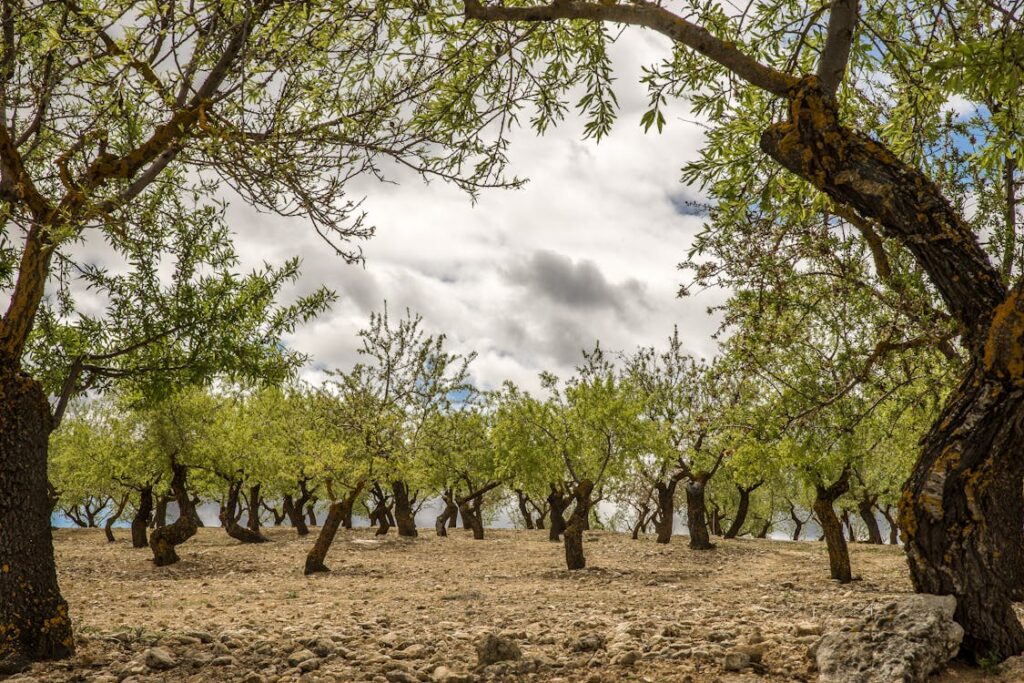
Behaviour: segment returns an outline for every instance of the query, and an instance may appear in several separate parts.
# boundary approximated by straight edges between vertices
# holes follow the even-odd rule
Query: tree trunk
[[[366,481],[359,481],[355,487],[341,500],[331,504],[327,516],[314,544],[307,556],[304,569],[304,574],[309,575],[313,573],[328,572],[329,570],[325,563],[326,556],[335,538],[339,527],[347,515],[351,519],[351,512],[365,485]]]
[[[762,150],[842,204],[879,223],[887,236],[899,240],[926,272],[959,326],[972,363],[923,442],[922,452],[900,498],[900,525],[906,545],[913,584],[919,592],[956,595],[956,619],[966,630],[960,653],[976,658],[1006,658],[1024,652],[1024,630],[1014,614],[1012,602],[1022,584],[1024,507],[1024,459],[1019,456],[1019,436],[1024,418],[1024,368],[1021,338],[1021,282],[1009,293],[972,230],[941,193],[939,187],[916,168],[907,165],[878,142],[840,125],[835,99],[822,92],[818,79],[807,77],[790,91],[788,120],[771,126],[761,136]]]
[[[355,503],[359,498],[359,496],[362,492],[362,488],[367,485],[365,481],[360,481],[347,493],[349,494],[341,499],[341,524],[342,528],[352,528],[352,512],[355,508]]]
[[[459,505],[459,510],[464,519],[468,519],[470,528],[476,541],[484,539],[484,530],[482,518],[482,496],[477,496],[467,500]]]
[[[851,543],[857,542],[857,538],[848,509],[843,508],[840,517],[841,522],[846,531],[847,537]]]
[[[304,514],[303,509],[306,502],[306,496],[304,493],[298,500],[294,500],[290,494],[286,494],[283,498],[283,507],[292,525],[296,530],[298,536],[304,536],[309,534],[309,531]]]
[[[174,547],[183,543],[193,536],[197,530],[191,510],[191,503],[186,486],[187,468],[176,463],[172,463],[173,476],[171,486],[176,498],[179,508],[179,517],[173,524],[163,526],[154,530],[150,537],[150,546],[154,555],[154,561],[157,566],[165,566],[176,563],[179,559]]]
[[[729,528],[724,534],[724,538],[729,539],[736,538],[742,530],[744,524],[749,510],[750,497],[753,491],[760,487],[763,482],[758,482],[750,487],[743,487],[737,484],[736,487],[740,495],[740,498],[735,518]]]
[[[314,527],[318,526],[316,514],[315,507],[318,501],[315,497],[306,505],[306,512],[308,519],[308,523],[310,527]]]
[[[889,527],[889,545],[897,545],[899,542],[899,532],[898,525],[892,514],[891,506],[887,505],[883,508],[878,508],[885,519]]]
[[[31,661],[61,659],[70,656],[75,648],[68,608],[59,588],[53,550],[47,475],[47,450],[52,421],[48,403],[39,383],[8,365],[0,363],[0,674],[21,670]]]
[[[442,499],[445,503],[445,507],[434,523],[437,536],[442,537],[447,537],[447,526],[452,519],[457,516],[458,508],[455,502],[453,493],[451,489],[447,489],[442,495]]]
[[[790,516],[794,523],[794,528],[792,536],[792,541],[798,541],[800,537],[805,520],[801,520],[797,514],[795,506],[790,505]]]
[[[115,538],[112,529],[114,524],[122,515],[130,497],[129,493],[125,493],[122,497],[116,508],[111,515],[106,518],[104,525],[104,529],[106,538],[109,543],[115,542]]]
[[[524,525],[527,530],[531,530],[535,528],[531,513],[528,506],[529,500],[525,493],[520,489],[516,489],[515,491],[517,498],[518,507],[521,515],[524,521]]]
[[[169,500],[169,496],[165,495],[161,495],[157,497],[155,513],[152,523],[152,528],[154,529],[163,527],[167,525],[167,508]]]
[[[757,533],[756,538],[761,539],[766,539],[772,527],[772,518],[767,518],[761,528]]]
[[[881,545],[883,542],[879,526],[874,511],[874,507],[878,497],[865,495],[858,503],[858,514],[867,527],[868,535],[868,543]]]
[[[690,538],[689,547],[696,550],[710,550],[716,546],[710,542],[710,536],[705,516],[705,504],[706,478],[702,476],[688,478],[685,489],[687,501],[687,522]]]
[[[566,522],[564,516],[564,512],[568,505],[565,495],[559,490],[552,486],[547,501],[549,505],[550,526],[549,527],[549,541],[558,542],[566,527]]]
[[[567,567],[571,571],[585,568],[586,562],[583,550],[583,539],[584,523],[589,515],[593,485],[589,480],[583,480],[577,484],[574,493],[575,506],[564,530],[564,544]]]
[[[248,505],[248,512],[247,527],[251,532],[260,534],[260,495],[261,485],[257,484],[250,487]]]
[[[671,477],[665,482],[656,482],[657,502],[657,516],[655,522],[655,529],[657,534],[656,543],[665,544],[670,542],[674,527],[674,518],[675,512],[674,505],[678,479]]]
[[[336,502],[330,505],[326,519],[312,547],[307,555],[304,570],[305,575],[322,572],[328,572],[329,568],[325,564],[326,555],[335,537],[342,520],[343,514],[341,502]]]
[[[221,508],[219,518],[226,532],[230,537],[243,543],[263,543],[269,540],[259,532],[240,525],[237,520],[236,510],[239,506],[239,495],[242,484],[239,480],[229,484],[228,492],[225,504]]]
[[[976,658],[993,656],[1003,658],[1024,652],[1024,632],[1011,607],[1024,585],[1024,554],[1021,543],[1024,514],[1021,479],[1024,474],[1024,459],[1020,455],[1020,436],[1024,429],[1024,393],[1019,388],[1009,392],[1003,384],[975,377],[966,379],[951,396],[935,425],[923,441],[924,452],[907,483],[900,503],[900,530],[905,541],[914,585],[919,592],[957,595],[956,619],[966,630],[963,648]]]
[[[816,497],[812,507],[822,529],[828,552],[831,578],[842,583],[849,583],[852,579],[852,574],[848,549],[841,522],[835,513],[833,505],[835,501],[849,489],[849,470],[844,470],[839,479],[827,488],[821,485],[816,485]]]
[[[399,536],[404,537],[416,537],[418,533],[407,484],[403,481],[397,480],[392,483],[392,490],[394,498],[394,514]]]
[[[153,504],[152,485],[141,488],[139,505],[131,525],[132,544],[134,548],[143,548],[148,547],[147,530],[148,529],[153,511]]]

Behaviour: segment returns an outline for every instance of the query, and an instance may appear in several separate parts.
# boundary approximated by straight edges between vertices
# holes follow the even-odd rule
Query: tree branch
[[[574,0],[554,0],[551,4],[532,7],[485,6],[478,0],[465,0],[465,18],[491,22],[535,22],[568,19],[603,21],[645,27],[660,33],[704,55],[751,84],[781,97],[786,97],[789,90],[798,81],[794,77],[760,63],[736,48],[733,43],[721,40],[702,27],[688,21],[664,8],[646,0],[635,0],[630,4],[607,4]]]
[[[854,36],[854,32],[858,19],[858,0],[834,0],[832,4],[825,43],[819,62],[817,74],[823,91],[830,95],[834,96],[845,75]]]

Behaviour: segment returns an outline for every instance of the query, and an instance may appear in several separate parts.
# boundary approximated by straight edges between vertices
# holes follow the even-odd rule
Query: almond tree
[[[732,152],[758,145],[763,154],[748,156],[759,180],[773,173],[765,157],[813,187],[819,200],[803,209],[833,216],[858,230],[884,265],[893,249],[905,251],[942,300],[968,358],[961,380],[927,437],[899,505],[913,584],[918,591],[957,596],[956,619],[965,627],[964,651],[976,657],[1009,657],[1024,651],[1024,631],[1012,608],[1024,565],[1024,468],[1013,437],[1024,410],[1024,352],[1020,286],[1009,284],[1018,251],[1009,248],[1004,269],[994,263],[943,183],[929,176],[929,159],[944,150],[917,146],[942,118],[941,105],[954,94],[986,108],[989,135],[960,138],[974,147],[972,159],[963,159],[961,143],[949,146],[960,165],[978,160],[977,187],[986,196],[1006,194],[1005,211],[985,212],[1001,218],[1000,246],[1016,244],[1016,160],[1019,156],[1021,66],[1005,56],[1020,50],[1020,15],[995,3],[918,3],[899,7],[884,2],[837,0],[825,11],[798,0],[777,3],[757,2],[734,17],[713,3],[695,5],[681,13],[655,2],[596,2],[573,0],[505,6],[467,0],[462,6],[468,19],[533,32],[541,57],[526,69],[544,74],[561,68],[564,84],[587,84],[581,107],[591,112],[589,131],[607,134],[615,111],[607,44],[614,34],[604,26],[643,27],[672,40],[672,55],[646,73],[654,105],[643,122],[650,128],[664,125],[662,105],[669,96],[689,95],[696,111],[712,120],[709,149],[692,176],[711,186],[735,172]],[[786,203],[785,196],[769,193],[723,196],[734,204]],[[566,89],[537,101],[542,111],[558,110]],[[562,48],[574,55],[599,55],[582,66],[563,56]],[[879,105],[873,111],[855,107],[860,98]],[[729,137],[747,141],[732,147],[722,142]]]
[[[46,394],[57,396],[56,415],[76,391],[115,383],[136,372],[175,370],[200,377],[255,357],[253,343],[237,348],[249,331],[260,332],[265,352],[276,348],[277,335],[295,321],[263,310],[254,331],[248,306],[238,310],[215,296],[217,277],[209,278],[197,299],[192,274],[206,265],[227,276],[222,285],[240,295],[236,263],[224,262],[231,236],[208,220],[183,221],[178,214],[204,203],[214,213],[213,195],[232,193],[256,209],[306,221],[343,259],[357,260],[360,250],[350,242],[373,232],[344,186],[356,175],[389,176],[397,168],[454,182],[471,193],[484,186],[518,184],[503,177],[502,133],[512,121],[505,106],[484,105],[473,96],[482,89],[502,102],[521,98],[520,89],[506,90],[495,75],[501,56],[474,31],[418,2],[344,3],[331,0],[186,3],[173,2],[9,0],[0,4],[0,223],[0,286],[7,304],[0,326],[0,556],[0,665],[6,671],[23,668],[27,661],[67,657],[74,647],[67,607],[59,591],[50,538],[46,488],[46,442],[53,421]],[[103,316],[84,315],[73,294],[88,287],[111,303]],[[436,40],[414,17],[456,30],[459,44]],[[86,259],[83,244],[109,255],[109,269]],[[260,282],[252,281],[246,292],[259,297]]]

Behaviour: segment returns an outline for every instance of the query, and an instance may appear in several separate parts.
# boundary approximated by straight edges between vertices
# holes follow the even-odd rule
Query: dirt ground
[[[679,536],[667,547],[608,531],[586,534],[587,570],[566,572],[561,545],[549,542],[544,531],[488,531],[486,540],[475,541],[462,529],[443,539],[424,529],[418,539],[374,538],[368,529],[340,532],[327,561],[332,573],[309,578],[302,575],[303,559],[316,534],[301,539],[285,528],[269,530],[270,543],[246,546],[232,540],[220,529],[204,529],[179,550],[183,561],[171,567],[155,568],[148,550],[133,550],[123,529],[115,544],[107,544],[98,530],[58,530],[55,535],[61,583],[76,625],[80,650],[73,661],[34,666],[21,680],[70,681],[310,681],[474,681],[478,680],[703,682],[810,681],[816,677],[806,653],[820,628],[911,591],[900,549],[853,544],[853,569],[862,579],[844,587],[828,579],[824,544],[757,540],[719,541],[715,551],[693,552]],[[474,644],[486,633],[504,633],[522,648],[521,660],[478,670]],[[726,653],[753,643],[764,658],[739,672],[727,671]],[[980,670],[956,667],[934,680],[942,683],[985,680]]]

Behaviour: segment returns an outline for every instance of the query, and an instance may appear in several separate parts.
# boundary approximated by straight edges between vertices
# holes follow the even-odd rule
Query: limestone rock
[[[143,661],[148,668],[158,670],[164,670],[172,668],[176,666],[177,662],[170,651],[161,647],[153,647],[145,651],[143,655]]]
[[[492,634],[487,634],[476,643],[476,648],[479,666],[483,667],[502,661],[517,660],[522,657],[521,650],[515,642],[508,638]]]
[[[940,670],[957,653],[964,631],[953,619],[956,604],[953,596],[915,595],[899,604],[894,602],[842,630],[825,635],[813,650],[822,683],[889,683],[896,680],[911,683],[923,682],[933,673]]]

